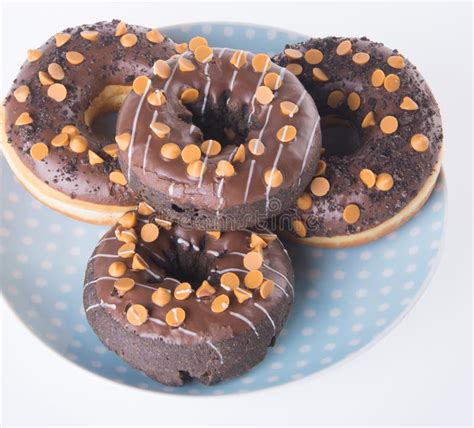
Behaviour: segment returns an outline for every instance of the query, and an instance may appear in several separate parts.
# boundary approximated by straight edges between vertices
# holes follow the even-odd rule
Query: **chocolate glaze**
[[[8,140],[22,161],[40,179],[53,188],[73,198],[90,202],[109,205],[130,205],[136,202],[132,192],[127,188],[110,182],[108,175],[111,171],[118,168],[118,162],[100,150],[103,146],[114,142],[93,134],[84,122],[84,112],[89,106],[92,100],[108,85],[130,85],[136,76],[147,72],[157,59],[170,57],[174,53],[174,43],[166,36],[162,43],[155,44],[148,41],[145,36],[148,29],[139,26],[127,25],[128,32],[137,35],[138,41],[134,47],[126,48],[120,44],[120,37],[115,37],[115,30],[119,20],[109,21],[65,29],[63,33],[71,34],[70,40],[61,47],[56,47],[55,38],[51,37],[39,48],[43,54],[38,61],[24,63],[6,99],[6,129]],[[103,164],[90,166],[87,153],[77,154],[66,148],[55,148],[50,143],[51,139],[58,134],[65,125],[75,125],[83,136],[87,138],[90,148],[105,159]],[[47,96],[47,86],[43,86],[38,79],[38,71],[47,71],[49,64],[54,62],[61,65],[65,73],[65,78],[60,81],[67,89],[67,96],[65,100],[58,103]],[[49,155],[42,161],[33,160],[28,150],[35,142],[45,142],[49,147]],[[21,85],[27,85],[31,93],[25,103],[18,102],[13,95],[14,90]],[[64,58],[68,51],[78,51],[84,55],[85,61],[78,65],[72,65]],[[33,117],[33,124],[24,126],[14,126],[17,116],[26,111]],[[80,33],[87,30],[99,32],[98,40],[92,42],[81,37]]]
[[[87,313],[97,310],[106,310],[125,330],[134,332],[142,337],[159,339],[169,344],[184,345],[223,341],[254,329],[258,330],[260,323],[268,323],[270,319],[274,326],[281,326],[288,311],[281,311],[282,307],[289,307],[293,299],[293,271],[289,257],[281,242],[277,238],[263,250],[264,264],[261,269],[265,278],[274,281],[274,290],[268,299],[262,299],[257,290],[250,290],[254,296],[240,305],[231,291],[227,291],[220,286],[220,276],[226,272],[235,272],[241,280],[241,287],[245,288],[243,279],[247,271],[243,265],[243,256],[251,250],[249,245],[252,232],[248,230],[225,232],[216,240],[205,232],[174,226],[169,231],[161,227],[158,239],[152,243],[146,243],[139,236],[135,251],[149,264],[149,270],[131,270],[132,259],[120,258],[117,254],[119,248],[124,244],[115,237],[115,227],[109,230],[97,245],[88,263],[88,272],[94,275],[86,277],[85,290],[94,286],[98,302],[85,308]],[[163,308],[152,303],[151,296],[156,287],[165,287],[172,291],[181,282],[189,282],[195,291],[206,278],[217,290],[213,297],[197,299],[194,293],[186,300],[180,301],[174,298]],[[124,276],[135,279],[136,286],[122,297],[118,296],[114,290],[115,279],[108,274],[109,264],[119,260],[127,264],[128,269]],[[127,322],[126,311],[130,304],[141,304],[148,309],[150,319],[136,328]],[[165,322],[165,315],[172,307],[182,307],[186,312],[186,319],[179,328],[171,328]],[[231,302],[227,310],[221,313],[211,312],[211,304],[214,298],[221,294],[228,294]],[[152,217],[140,219],[136,229],[138,236],[141,227],[148,222],[154,221]],[[273,336],[277,335],[279,330],[274,329]],[[266,229],[257,233],[269,233]],[[238,315],[245,317],[247,321],[240,319]]]
[[[256,203],[255,209],[260,211],[260,220],[277,213],[291,205],[310,178],[305,172],[314,169],[319,155],[320,147],[319,115],[313,101],[295,76],[272,63],[268,72],[278,73],[284,79],[271,104],[262,105],[253,99],[257,87],[264,84],[262,73],[253,71],[252,62],[253,54],[247,52],[247,64],[237,70],[230,62],[235,49],[215,48],[212,62],[205,64],[199,63],[189,51],[180,56],[191,60],[196,67],[194,71],[184,72],[177,68],[178,58],[168,60],[172,73],[168,79],[153,78],[150,90],[163,89],[168,102],[157,108],[145,102],[139,112],[137,127],[132,126],[142,97],[134,93],[129,94],[120,111],[117,124],[117,134],[128,132],[136,136],[125,152],[121,152],[119,157],[124,173],[132,177],[131,186],[144,193],[156,193],[156,199],[168,201],[179,206],[181,210],[191,207],[212,216],[222,217],[232,209]],[[219,154],[206,160],[206,170],[201,180],[188,176],[185,163],[180,156],[174,160],[165,160],[159,152],[163,144],[173,141],[182,148],[189,144],[200,144],[209,137],[198,127],[202,124],[206,127],[221,128],[228,127],[233,129],[237,135],[235,141],[227,139],[221,140],[222,150]],[[255,157],[246,147],[246,159],[245,163],[233,162],[236,172],[234,176],[221,179],[214,174],[219,160],[232,160],[232,155],[240,144],[259,137],[265,145],[265,153]],[[275,165],[282,172],[284,179],[281,187],[268,189],[264,179],[264,173]],[[297,127],[297,139],[289,144],[280,143],[276,136],[278,129],[287,124]],[[180,102],[180,94],[187,87],[197,88],[200,94],[196,104],[185,106]],[[166,123],[171,129],[170,137],[161,139],[155,136],[148,125],[153,121]],[[280,102],[288,100],[299,104],[299,111],[291,118],[280,111]],[[271,200],[280,196],[284,190],[287,200],[272,205]],[[193,227],[204,228],[201,224],[194,222]],[[169,212],[162,210],[161,214],[169,217]],[[181,221],[179,215],[171,220]],[[256,219],[252,219],[251,225],[256,224]]]
[[[319,65],[310,65],[303,58],[297,61],[303,67],[303,71],[298,77],[313,98],[322,117],[335,114],[346,119],[353,124],[359,135],[361,146],[350,154],[341,156],[322,153],[321,157],[327,164],[325,175],[331,185],[329,193],[323,197],[316,197],[307,189],[313,200],[312,208],[305,210],[294,207],[283,215],[287,217],[300,219],[306,226],[308,236],[327,236],[346,235],[364,231],[380,224],[397,214],[414,198],[432,173],[441,151],[443,136],[440,113],[435,99],[426,82],[414,65],[405,58],[405,66],[401,70],[393,68],[386,62],[390,55],[399,55],[398,51],[367,39],[329,37],[321,39],[313,39],[287,47],[304,52],[310,49],[319,49],[325,56]],[[368,189],[358,177],[362,168],[369,168],[376,174],[383,172],[391,174],[394,180],[394,187],[388,191],[379,191],[375,187]],[[382,87],[376,88],[371,85],[371,75],[376,68],[382,69],[386,75],[395,73],[402,82],[397,92],[389,92]],[[346,224],[341,216],[347,204],[357,204],[361,211],[360,219],[353,225]],[[428,151],[418,153],[410,147],[411,135],[422,133],[431,141]],[[394,134],[386,135],[381,132],[379,122],[385,115],[394,115],[398,120],[398,129]],[[345,100],[335,109],[329,107],[327,101],[329,94],[336,89],[345,93]],[[361,96],[361,107],[353,113],[347,106],[347,95],[354,90]],[[352,54],[342,56],[336,55],[336,48],[344,39],[352,42]],[[320,67],[330,77],[328,82],[318,82],[313,79],[312,67]],[[357,65],[352,60],[352,55],[358,52],[367,52],[371,57],[366,65]],[[418,110],[412,111],[402,110],[399,106],[406,95],[418,104]],[[362,130],[360,125],[366,113],[374,111],[376,125]],[[283,66],[289,65],[285,53],[274,56],[274,61]],[[290,222],[279,222],[288,226]]]

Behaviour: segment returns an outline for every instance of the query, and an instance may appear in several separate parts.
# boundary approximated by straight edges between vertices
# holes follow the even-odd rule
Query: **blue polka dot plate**
[[[432,195],[420,213],[395,232],[379,240],[360,247],[341,250],[318,249],[287,242],[297,276],[295,302],[286,326],[265,360],[244,376],[210,387],[194,383],[175,388],[162,386],[124,364],[122,360],[103,346],[87,324],[82,304],[82,284],[87,259],[105,228],[79,223],[55,213],[43,206],[26,193],[14,179],[6,163],[2,160],[2,172],[0,241],[1,279],[4,296],[20,319],[48,346],[71,361],[96,374],[123,384],[166,393],[202,395],[228,394],[263,389],[311,375],[343,361],[365,349],[397,323],[413,306],[426,286],[438,260],[445,221],[445,188],[442,176]],[[307,37],[279,29],[247,24],[202,23],[161,28],[179,43],[199,34],[204,35],[212,46],[223,46],[273,54],[282,50],[285,44],[303,40]]]

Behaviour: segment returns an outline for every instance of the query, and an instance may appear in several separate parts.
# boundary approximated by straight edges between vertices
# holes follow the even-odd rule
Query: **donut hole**
[[[361,146],[361,139],[358,130],[350,120],[338,115],[329,115],[321,117],[322,144],[325,156],[337,156],[342,157],[347,156],[357,151]]]

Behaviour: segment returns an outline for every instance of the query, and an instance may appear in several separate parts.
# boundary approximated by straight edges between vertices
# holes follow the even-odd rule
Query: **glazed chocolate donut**
[[[304,194],[300,196],[295,207],[288,211],[280,225],[296,234],[304,243],[332,247],[356,245],[378,238],[393,230],[414,215],[426,201],[433,188],[440,170],[443,134],[438,106],[426,82],[414,66],[396,51],[366,39],[328,37],[321,39],[311,39],[305,42],[290,46],[273,60],[294,72],[314,99],[322,118],[323,153],[311,183]]]
[[[266,231],[253,232],[249,230],[221,232],[210,232],[187,229],[156,218],[149,205],[141,203],[137,211],[130,211],[121,218],[118,225],[107,232],[98,244],[88,263],[84,289],[84,305],[88,321],[102,342],[132,366],[159,382],[169,385],[181,385],[192,378],[209,385],[242,374],[261,361],[283,327],[293,299],[293,271],[287,252],[276,236]]]
[[[28,59],[22,67],[6,99],[4,111],[2,147],[6,158],[20,182],[38,199],[55,210],[80,220],[102,224],[112,224],[127,210],[136,205],[135,197],[129,189],[116,159],[117,144],[91,132],[91,126],[97,116],[105,112],[118,110],[128,92],[135,77],[148,71],[156,60],[169,57],[176,52],[174,43],[158,31],[130,25],[115,20],[110,22],[102,22],[67,29],[51,38],[41,48],[28,50]]]
[[[272,63],[267,55],[222,48],[208,48],[206,39],[197,36],[188,43],[191,50],[165,62],[161,61],[155,64],[152,83],[144,75],[136,79],[136,91],[130,93],[120,110],[117,125],[117,138],[124,140],[119,158],[124,173],[131,186],[166,219],[203,230],[234,230],[253,226],[259,221],[281,212],[292,205],[311,179],[319,156],[320,148],[319,116],[313,101],[295,76]]]

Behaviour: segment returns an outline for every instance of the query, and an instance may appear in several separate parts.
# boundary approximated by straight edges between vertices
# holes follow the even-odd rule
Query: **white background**
[[[160,27],[183,22],[213,20],[242,21],[278,26],[314,36],[337,35],[366,36],[398,49],[417,65],[427,79],[439,102],[443,115],[446,139],[445,171],[448,179],[449,221],[443,257],[431,284],[417,305],[395,330],[358,358],[321,374],[279,387],[239,396],[203,398],[160,395],[112,383],[83,370],[54,353],[28,332],[2,300],[2,419],[4,424],[52,425],[187,424],[376,424],[428,424],[471,425],[472,339],[471,297],[472,175],[472,4],[436,3],[321,3],[213,4],[141,3],[107,4],[48,4],[26,5],[13,2],[4,7],[2,25],[2,94],[6,92],[29,48],[35,47],[62,28],[116,17],[132,23]]]

